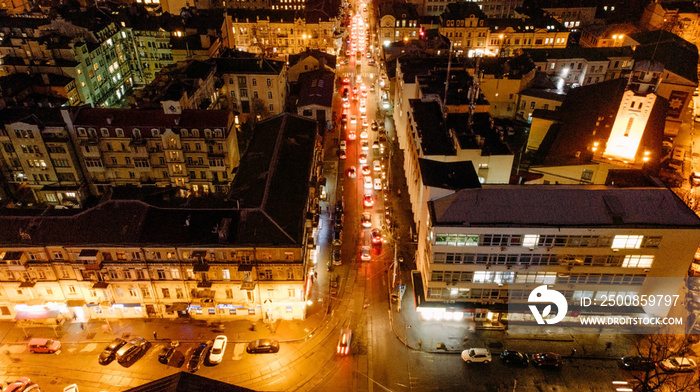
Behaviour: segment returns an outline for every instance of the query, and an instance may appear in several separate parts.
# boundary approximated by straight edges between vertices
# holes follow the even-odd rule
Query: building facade
[[[577,307],[582,296],[600,299],[603,295],[652,294],[660,288],[650,287],[647,278],[685,276],[700,241],[700,219],[667,188],[623,188],[533,185],[529,186],[489,186],[479,189],[464,189],[429,202],[430,220],[420,233],[416,260],[419,273],[413,276],[422,291],[415,294],[420,297],[418,310],[424,318],[457,319],[467,318],[496,324],[507,318],[509,323],[534,320],[530,311],[508,313],[504,305],[525,304],[532,289],[543,284],[563,294],[570,306],[564,322],[578,322],[578,317],[594,311]],[[664,288],[668,294],[678,294],[682,288],[682,278]],[[587,208],[571,209],[580,200]]]
[[[239,153],[233,115],[229,110],[184,110],[179,113],[167,114],[161,109],[101,109],[81,108],[73,117],[64,112],[74,143],[77,147],[84,172],[94,194],[102,194],[110,187],[124,185],[149,185],[183,187],[195,194],[222,193],[228,192],[234,169],[239,165]]]

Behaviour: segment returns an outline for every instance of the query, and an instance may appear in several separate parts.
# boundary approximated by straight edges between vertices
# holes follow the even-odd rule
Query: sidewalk
[[[253,322],[248,320],[225,321],[221,322],[191,319],[126,319],[94,320],[84,323],[70,321],[65,323],[54,332],[52,328],[46,327],[27,328],[26,332],[14,322],[0,322],[0,342],[4,344],[26,344],[30,338],[41,337],[58,339],[64,344],[95,343],[108,343],[117,337],[126,338],[141,336],[152,342],[174,340],[185,342],[195,342],[214,339],[217,335],[225,334],[231,341],[241,343],[263,338],[271,338],[284,342],[304,341],[320,326],[324,323],[325,311],[319,311],[303,320],[278,320],[271,326],[261,320],[254,322],[255,330],[252,329]],[[223,324],[223,329],[218,328]]]

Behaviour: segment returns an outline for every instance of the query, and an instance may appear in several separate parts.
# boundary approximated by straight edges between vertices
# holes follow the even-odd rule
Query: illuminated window
[[[612,247],[614,249],[639,249],[643,238],[643,236],[639,235],[616,235],[613,240]]]
[[[622,267],[631,268],[650,268],[654,260],[654,255],[626,255],[623,261]]]
[[[535,247],[537,244],[539,240],[539,235],[524,235],[523,238],[523,246],[526,247]]]

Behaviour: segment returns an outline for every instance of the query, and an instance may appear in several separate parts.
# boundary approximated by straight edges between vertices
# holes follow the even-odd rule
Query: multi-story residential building
[[[254,116],[262,118],[268,115],[274,115],[284,112],[285,102],[287,95],[287,68],[285,62],[265,59],[247,58],[216,58],[217,75],[222,81],[223,86],[220,91],[220,96],[226,97],[228,108],[242,114],[244,119]]]
[[[517,16],[516,8],[523,6],[521,0],[469,0],[469,2],[475,3],[483,12],[489,18],[509,18]],[[408,3],[415,4],[420,15],[439,16],[444,11],[449,1],[445,0],[408,0]]]
[[[489,103],[488,111],[493,117],[514,119],[518,105],[519,93],[527,87],[533,79],[536,73],[535,65],[527,55],[522,55],[510,59],[500,58],[484,58],[480,65],[480,71],[481,77],[479,81],[479,88],[484,97]]]
[[[218,192],[227,193],[232,177],[232,171],[239,165],[239,153],[233,115],[229,110],[184,110],[170,114],[162,109],[96,109],[82,107],[71,116],[66,110],[64,115],[82,160],[81,164],[94,194],[103,194],[108,187],[124,185],[138,185],[174,186],[185,188],[195,194]]]
[[[415,4],[409,3],[386,2],[378,4],[379,10],[378,20],[379,28],[379,41],[382,45],[387,46],[393,42],[404,42],[418,38],[421,28],[419,17]]]
[[[324,129],[331,129],[331,125],[334,120],[332,117],[332,106],[334,90],[335,73],[327,70],[315,70],[300,74],[299,80],[300,90],[296,106],[298,115],[315,120],[322,124]]]
[[[569,312],[563,322],[579,323],[578,318],[599,310],[577,306],[582,296],[600,299],[602,295],[649,294],[681,294],[683,280],[668,281],[657,288],[647,280],[653,277],[685,277],[700,242],[700,219],[667,188],[627,188],[575,186],[487,186],[476,189],[463,189],[428,202],[429,218],[420,231],[416,261],[417,271],[412,275],[418,312],[425,318],[472,319],[477,322],[498,323],[506,318],[510,324],[534,319],[529,311],[506,312],[503,305],[525,304],[531,291],[537,286],[546,285],[564,295],[569,305]],[[638,313],[638,307],[627,311]],[[621,307],[608,311],[619,312]]]
[[[0,107],[9,106],[40,106],[45,101],[49,107],[55,107],[67,105],[74,106],[80,104],[80,99],[77,93],[74,79],[68,76],[49,73],[35,74],[31,75],[22,73],[16,73],[0,77]]]
[[[542,8],[549,16],[553,17],[567,28],[573,31],[578,31],[581,27],[590,25],[594,23],[597,8],[595,4],[591,4],[587,2],[578,0],[565,0],[563,1],[555,1],[545,5]]]
[[[336,56],[317,50],[309,49],[305,51],[294,55],[289,55],[288,60],[288,67],[287,74],[289,83],[294,83],[298,81],[300,74],[314,70],[322,69],[328,71],[335,72],[336,68]]]
[[[215,320],[228,319],[263,319],[269,323],[279,319],[303,319],[306,315],[309,268],[313,265],[315,228],[312,217],[318,209],[313,184],[320,169],[321,156],[316,136],[316,122],[284,113],[259,124],[240,167],[226,208],[195,208],[183,206],[188,201],[170,194],[163,206],[132,200],[110,200],[76,215],[52,216],[0,216],[0,240],[1,280],[0,318],[9,319],[20,317],[22,311],[38,309],[72,313],[81,318],[165,318],[186,317]]]
[[[633,51],[629,48],[596,48],[573,47],[564,49],[529,49],[524,51],[535,63],[537,70],[563,82],[563,85],[576,87],[604,81],[614,77],[627,77],[631,72],[634,64]]]
[[[647,30],[654,30],[661,29],[677,35],[683,39],[696,45],[700,45],[700,10],[695,2],[683,1],[671,1],[665,2],[651,1],[646,7],[640,21],[640,28]]]
[[[531,122],[534,111],[539,109],[548,110],[557,110],[565,98],[568,90],[564,88],[565,86],[558,87],[550,77],[543,73],[537,72],[529,85],[518,93],[518,100],[516,107],[515,119],[522,121]]]
[[[143,84],[150,84],[154,79],[156,74],[163,68],[173,64],[173,56],[171,44],[171,33],[163,30],[134,30],[133,32],[136,48],[143,70]]]
[[[89,195],[85,187],[79,158],[75,151],[66,125],[59,109],[30,109],[18,107],[0,111],[2,122],[0,129],[0,142],[2,146],[0,153],[0,171],[14,196],[25,204],[36,202],[75,207],[79,207]],[[32,193],[30,198],[22,194],[28,190]]]
[[[635,25],[627,23],[619,24],[592,25],[581,28],[581,36],[579,40],[579,44],[584,47],[624,47],[633,45],[635,43],[629,38],[630,34],[639,33],[639,28]]]
[[[139,108],[148,108],[161,107],[168,113],[176,113],[186,109],[218,109],[219,101],[219,92],[215,85],[216,76],[216,66],[214,61],[201,62],[197,60],[191,60],[166,67],[160,70],[156,76],[155,80],[146,87],[135,92],[131,98],[132,106]]]
[[[301,12],[289,10],[278,10],[274,11],[264,10],[228,9],[224,16],[221,40],[225,47],[255,53],[262,53],[269,57],[278,56],[282,57],[309,49],[323,50],[335,55],[340,47],[339,20],[335,17],[330,17],[323,11],[306,9]]]
[[[476,36],[476,41],[469,41],[470,35],[466,35],[467,40],[460,36],[461,46],[465,46],[464,52],[480,55],[486,55],[513,56],[526,49],[551,49],[566,48],[570,31],[554,18],[550,17],[540,17],[524,19],[490,19],[486,20],[488,31],[485,36]]]

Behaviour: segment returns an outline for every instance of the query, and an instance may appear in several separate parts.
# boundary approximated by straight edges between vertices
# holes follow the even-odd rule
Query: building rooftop
[[[229,74],[252,74],[275,75],[279,75],[284,69],[286,62],[267,59],[253,58],[215,58],[218,75]]]
[[[165,114],[163,109],[137,109],[94,108],[83,106],[76,110],[73,123],[77,127],[107,128],[111,134],[115,128],[123,128],[125,137],[132,137],[132,128],[139,128],[143,137],[151,137],[151,128],[157,128],[161,133],[163,128],[171,128],[175,133],[179,133],[181,129],[202,129],[215,127],[220,128],[227,132],[231,114],[230,110],[182,110],[182,114]]]
[[[229,14],[234,22],[247,22],[254,23],[258,20],[266,20],[272,23],[293,23],[298,20],[305,20],[307,24],[311,24],[321,22],[328,22],[331,18],[326,12],[319,10],[307,8],[303,10],[279,10],[230,8],[225,11]]]
[[[482,185],[471,161],[459,162],[443,162],[427,159],[419,158],[420,171],[423,183],[426,186],[455,190],[470,188],[478,188]]]
[[[482,227],[566,227],[634,228],[657,227],[700,229],[700,218],[690,209],[668,188],[616,188],[603,186],[555,185],[506,185],[502,186],[486,186],[476,189],[464,189],[428,203],[433,226]]]
[[[335,70],[336,64],[336,58],[335,56],[319,50],[307,48],[307,50],[300,53],[294,54],[289,55],[288,60],[289,66],[292,67],[300,61],[308,57],[313,57],[319,61],[322,64]]]
[[[693,44],[672,33],[662,30],[653,31],[631,34],[630,38],[640,43],[635,49],[634,54],[635,61],[650,60],[658,62],[664,65],[665,69],[674,73],[696,84],[698,83],[697,67],[698,61],[698,48]]]
[[[154,381],[125,390],[125,392],[183,392],[206,391],[229,392],[255,392],[255,390],[242,387],[216,380],[187,372],[182,371]]]
[[[608,57],[598,48],[574,46],[572,46],[562,49],[525,49],[524,52],[527,53],[534,62],[546,62],[553,59],[584,59],[590,62],[593,61],[607,61]]]
[[[379,5],[379,20],[384,16],[389,15],[393,16],[397,19],[416,20],[420,18],[419,14],[416,9],[416,5],[411,3],[391,2],[380,2]]]
[[[436,101],[422,101],[418,99],[410,99],[409,104],[412,110],[413,122],[415,125],[416,137],[419,141],[423,153],[418,156],[445,155],[452,156],[456,155],[456,150],[453,141],[443,120],[440,104]]]
[[[507,30],[518,32],[534,31],[540,29],[546,29],[553,32],[565,32],[569,30],[553,17],[545,16],[540,16],[540,17],[520,19],[516,18],[490,18],[485,20],[491,32],[496,33]]]
[[[301,73],[299,76],[300,91],[297,106],[302,107],[310,105],[317,105],[330,108],[332,104],[335,73],[324,69],[317,70]]]
[[[54,216],[40,212],[36,215],[19,215],[7,210],[0,211],[0,240],[0,244],[91,246],[103,245],[132,246],[147,244],[181,246],[299,246],[302,242],[306,205],[309,192],[309,181],[316,139],[316,123],[287,113],[258,123],[249,147],[241,161],[241,165],[232,185],[231,197],[239,202],[238,208],[190,208],[160,208],[137,200],[111,200],[72,215]]]
[[[445,6],[445,10],[440,16],[442,23],[448,20],[463,20],[473,15],[479,20],[487,19],[486,15],[476,3],[470,2],[460,2],[456,3],[450,3]]]
[[[627,86],[627,79],[614,79],[605,82],[579,87],[571,90],[558,110],[560,122],[553,125],[543,140],[535,159],[535,165],[557,166],[564,165],[576,165],[590,163],[593,157],[590,148],[595,140],[607,140],[615,120],[623,94]],[[662,156],[662,144],[665,114],[668,103],[664,98],[657,96],[655,103],[644,131],[640,144],[650,151],[656,157]]]
[[[36,125],[41,129],[47,126],[56,127],[65,127],[65,122],[59,109],[49,108],[10,107],[0,111],[0,124],[9,124],[17,122],[23,122]]]

